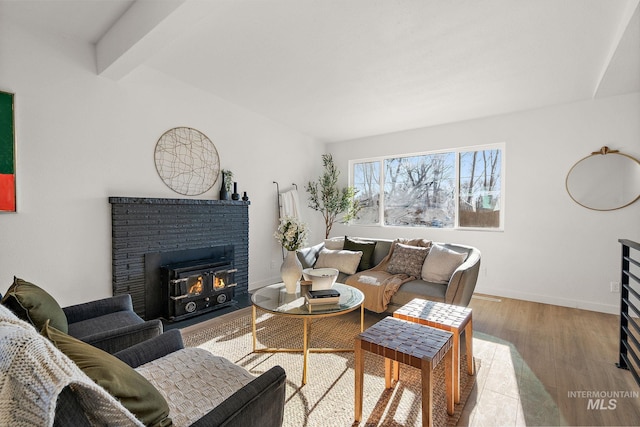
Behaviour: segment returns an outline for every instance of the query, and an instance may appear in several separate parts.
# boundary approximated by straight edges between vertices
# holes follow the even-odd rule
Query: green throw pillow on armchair
[[[47,321],[42,329],[41,334],[50,340],[57,348],[74,362],[86,375],[116,398],[132,413],[147,426],[164,426],[171,425],[168,404],[162,395],[147,379],[121,360],[99,349],[72,337],[56,329]]]
[[[64,333],[68,333],[68,323],[65,313],[55,299],[48,293],[36,285],[19,278],[14,277],[14,281],[0,302],[11,310],[15,315],[35,326],[37,330],[41,330],[47,320],[50,320],[51,325]]]

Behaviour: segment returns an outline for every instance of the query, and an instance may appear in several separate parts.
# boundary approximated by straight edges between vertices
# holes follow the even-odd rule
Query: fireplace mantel
[[[156,198],[132,197],[109,197],[109,203],[114,204],[148,204],[171,205],[249,205],[250,201],[234,200],[217,200],[193,199]]]
[[[147,295],[150,291],[145,284],[145,255],[150,254],[203,248],[230,244],[234,246],[236,275],[236,295],[248,293],[248,212],[250,201],[127,197],[108,197],[112,213],[112,282],[114,295],[131,294],[135,312],[145,319],[153,318],[155,313],[147,313]]]

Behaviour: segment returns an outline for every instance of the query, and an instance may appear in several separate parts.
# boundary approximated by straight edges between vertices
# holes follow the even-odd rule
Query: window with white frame
[[[470,147],[455,150],[420,153],[350,161],[350,181],[357,191],[356,198],[362,208],[351,224],[417,227],[503,229],[503,207],[504,165],[504,144],[497,144],[492,146]]]

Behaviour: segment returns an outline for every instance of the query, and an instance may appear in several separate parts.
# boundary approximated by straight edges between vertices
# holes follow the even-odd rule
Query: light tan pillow
[[[343,236],[338,238],[324,239],[324,247],[329,250],[342,250],[344,246],[344,240]]]
[[[363,253],[362,251],[334,250],[331,250],[323,248],[320,252],[314,268],[334,268],[343,273],[351,275],[356,273],[359,264]]]
[[[413,246],[400,243],[394,243],[393,250],[385,271],[391,274],[404,274],[418,278],[420,277],[422,268],[429,251],[428,247]]]
[[[429,282],[443,284],[448,284],[451,277],[455,270],[465,261],[467,254],[454,251],[446,248],[440,245],[433,245],[426,259],[422,268],[422,279]]]

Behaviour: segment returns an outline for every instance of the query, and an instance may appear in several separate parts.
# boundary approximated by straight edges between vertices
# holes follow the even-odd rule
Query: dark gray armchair
[[[68,334],[112,354],[162,334],[163,330],[162,322],[158,319],[145,321],[134,312],[130,295],[126,294],[61,308],[67,317],[68,327]]]
[[[280,366],[274,366],[229,396],[221,403],[191,425],[194,427],[213,427],[217,426],[234,427],[258,426],[265,427],[280,427],[283,423],[286,373]],[[181,335],[178,330],[170,330],[154,338],[113,354],[133,368],[135,368],[177,351],[181,351],[184,347]],[[85,414],[71,388],[67,385],[58,397],[54,426],[90,426],[90,415]],[[206,383],[213,387],[217,385],[208,383],[214,378],[202,377],[207,378]],[[203,371],[202,375],[207,376],[209,372]],[[167,396],[167,401],[172,398]]]
[[[54,327],[78,339],[112,354],[136,344],[157,336],[163,332],[163,326],[160,319],[145,321],[134,312],[130,295],[115,296],[62,308],[50,294],[40,287],[34,284],[18,278],[14,278],[14,282],[0,301],[20,318],[32,324],[39,332],[48,319]]]

